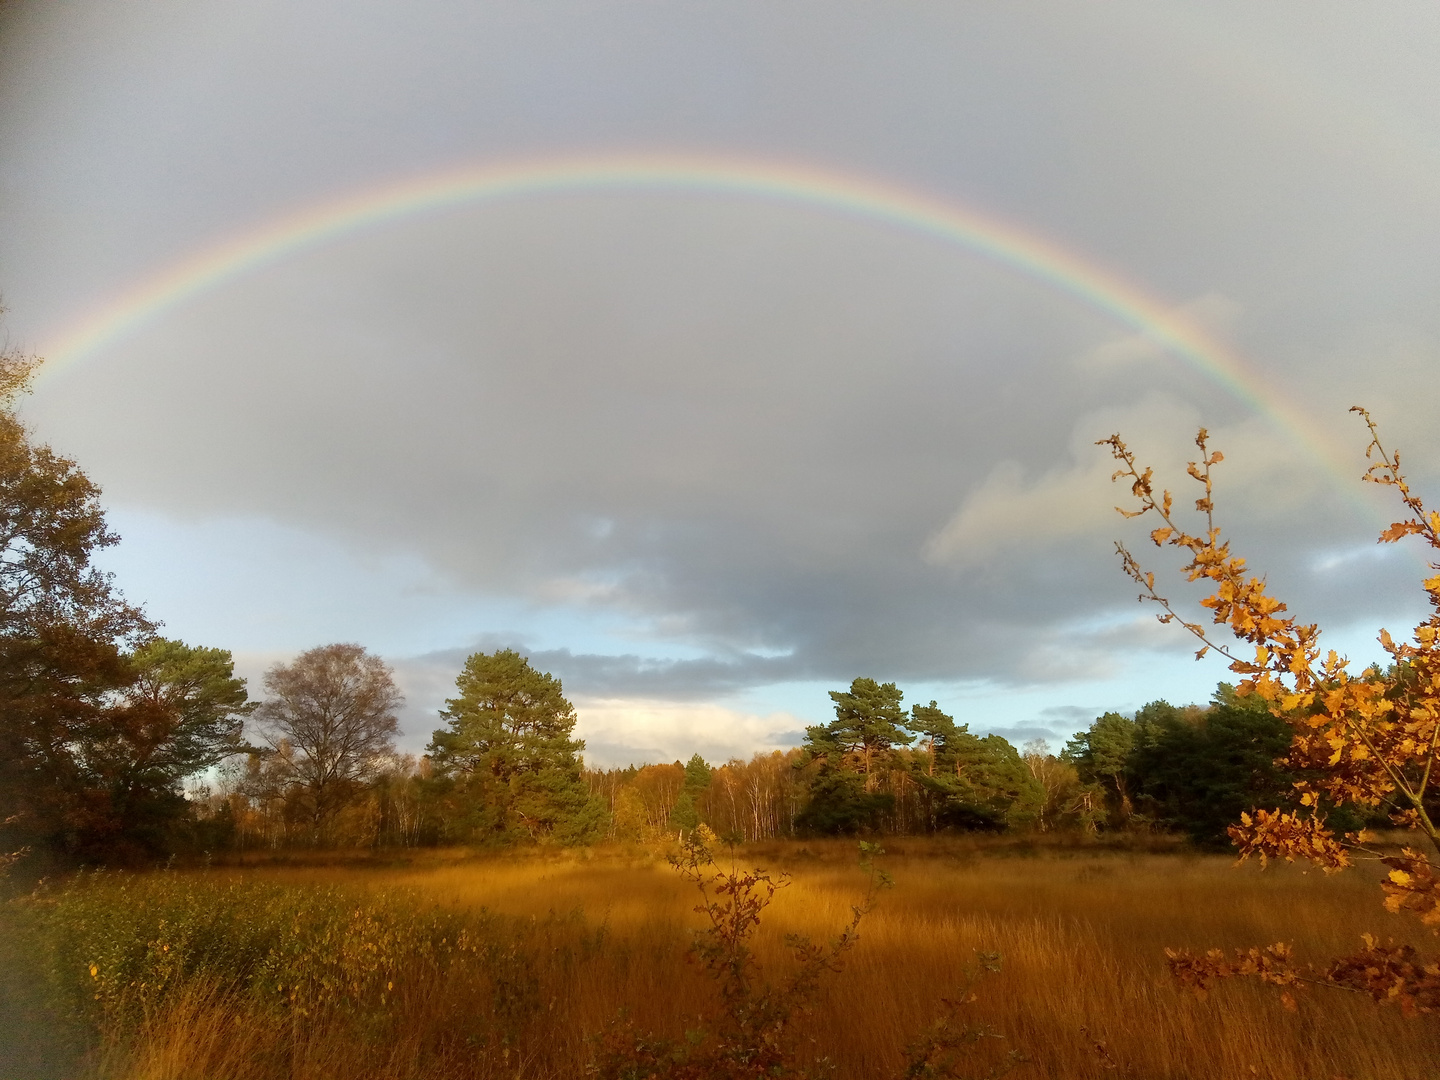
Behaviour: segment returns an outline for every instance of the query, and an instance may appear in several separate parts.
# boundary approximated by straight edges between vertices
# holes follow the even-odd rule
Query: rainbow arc
[[[1243,358],[1184,315],[1131,282],[1041,236],[948,199],[941,200],[892,184],[797,164],[714,156],[659,154],[588,154],[497,163],[430,174],[366,189],[275,219],[176,261],[86,315],[49,346],[46,369],[57,372],[95,356],[194,297],[307,250],[420,215],[479,204],[592,191],[665,191],[796,204],[882,224],[947,242],[1002,265],[1104,313],[1203,374],[1249,408],[1264,415],[1333,472],[1351,482],[1350,470],[1339,468],[1304,419]]]

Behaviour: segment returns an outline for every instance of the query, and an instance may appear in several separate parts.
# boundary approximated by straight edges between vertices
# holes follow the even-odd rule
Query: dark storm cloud
[[[1138,618],[1110,541],[1144,547],[1143,530],[1114,516],[1109,460],[1092,442],[1118,429],[1179,488],[1193,430],[1203,422],[1227,453],[1220,503],[1225,525],[1298,611],[1344,622],[1410,611],[1408,563],[1354,556],[1374,537],[1375,512],[1253,404],[1160,351],[1104,311],[937,239],[795,206],[670,194],[615,192],[517,200],[408,221],[284,261],[208,293],[44,387],[29,412],[42,434],[81,459],[117,503],[179,518],[249,517],[300,528],[358,556],[415,555],[451,590],[612,623],[613,652],[546,647],[533,656],[577,694],[693,701],[787,680],[988,680],[1015,687],[1108,677],[1142,656],[1194,647]],[[1343,409],[1364,399],[1404,447],[1422,483],[1440,478],[1432,402],[1440,398],[1440,202],[1432,133],[1439,124],[1440,33],[1426,8],[1384,18],[1296,8],[1283,28],[1247,7],[956,7],[952,9],[478,5],[172,4],[51,8],[20,3],[2,11],[0,263],[18,337],[35,341],[158,264],[300,204],[460,161],[498,161],[547,149],[650,146],[778,156],[886,177],[1004,214],[1169,298],[1242,352],[1358,474],[1364,442]],[[422,655],[413,676],[441,688],[468,649]],[[1065,723],[1042,716],[1013,737],[1063,738]]]

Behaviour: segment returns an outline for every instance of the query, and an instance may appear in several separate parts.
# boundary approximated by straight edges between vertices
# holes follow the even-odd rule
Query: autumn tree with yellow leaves
[[[1214,518],[1212,469],[1224,459],[1201,428],[1196,440],[1201,457],[1188,465],[1188,475],[1204,489],[1195,504],[1205,527],[1193,535],[1178,522],[1171,491],[1156,493],[1152,468],[1141,466],[1118,434],[1101,441],[1120,465],[1111,479],[1130,482],[1134,509],[1116,508],[1128,518],[1152,515],[1158,521],[1149,538],[1155,546],[1177,548],[1188,560],[1181,573],[1213,590],[1200,604],[1211,612],[1210,624],[1187,620],[1157,588],[1155,578],[1123,544],[1116,544],[1125,572],[1141,586],[1141,599],[1159,604],[1161,623],[1177,623],[1199,640],[1198,658],[1218,651],[1242,679],[1238,693],[1259,695],[1290,727],[1294,737],[1284,764],[1304,778],[1296,782],[1299,809],[1255,810],[1228,830],[1242,857],[1309,861],[1328,872],[1342,871],[1358,858],[1378,859],[1389,871],[1381,885],[1387,910],[1412,915],[1440,934],[1440,802],[1437,760],[1440,756],[1440,563],[1430,563],[1434,575],[1422,582],[1432,610],[1406,643],[1381,630],[1378,638],[1393,662],[1386,671],[1374,665],[1354,674],[1345,658],[1321,648],[1319,626],[1299,622],[1230,548]],[[1321,967],[1299,965],[1284,944],[1226,954],[1168,951],[1170,968],[1181,982],[1203,993],[1215,979],[1245,975],[1283,987],[1287,1005],[1293,1005],[1290,989],[1317,984],[1364,992],[1409,1014],[1440,1012],[1440,958],[1422,956],[1410,945],[1384,944],[1367,933],[1360,950]],[[1379,535],[1386,544],[1416,535],[1440,553],[1440,513],[1427,511],[1402,474],[1399,452],[1386,451],[1370,413],[1356,406],[1370,433],[1364,480],[1394,488],[1407,515]],[[1326,809],[1348,806],[1372,814],[1386,811],[1395,824],[1419,836],[1397,852],[1364,831],[1338,834],[1327,825]],[[1221,626],[1254,649],[1252,653],[1222,638]]]

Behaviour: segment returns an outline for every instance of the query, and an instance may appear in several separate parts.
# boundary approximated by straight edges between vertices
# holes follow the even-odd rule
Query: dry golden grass
[[[1201,948],[1291,942],[1300,959],[1322,960],[1354,947],[1365,929],[1405,940],[1412,925],[1381,910],[1373,877],[1363,870],[1332,877],[1285,868],[1234,867],[1229,857],[1055,849],[1028,856],[976,843],[895,841],[886,862],[898,886],[862,924],[860,943],[804,1024],[803,1035],[848,1078],[896,1076],[905,1043],[934,1017],[939,999],[955,990],[976,950],[1002,953],[1003,971],[980,982],[973,1017],[998,1029],[1031,1060],[1017,1076],[1308,1080],[1338,1077],[1419,1080],[1440,1075],[1440,1026],[1432,1019],[1408,1020],[1353,995],[1322,990],[1302,994],[1298,1013],[1286,1012],[1270,988],[1227,983],[1203,1001],[1177,990],[1163,967],[1165,946]],[[410,862],[256,866],[210,870],[209,875],[303,885],[332,884],[411,891],[439,905],[536,919],[526,942],[525,1010],[466,1045],[446,1036],[499,1000],[493,985],[424,982],[402,988],[383,1034],[367,1040],[352,1027],[317,1018],[303,1026],[278,1026],[197,988],[145,1022],[137,1038],[113,1045],[98,1071],[132,1080],[583,1075],[590,1037],[626,1006],[642,1028],[677,1036],[713,1007],[713,991],[685,959],[695,894],[653,853],[613,850],[595,855],[548,853],[482,859],[435,852]],[[784,963],[783,933],[800,931],[821,940],[842,926],[866,885],[849,842],[752,845],[738,854],[743,862],[790,871],[794,884],[776,898],[757,945],[777,972]]]

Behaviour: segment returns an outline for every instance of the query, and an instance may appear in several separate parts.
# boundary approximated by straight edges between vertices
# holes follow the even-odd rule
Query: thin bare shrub
[[[860,842],[861,864],[869,882],[861,900],[851,905],[851,918],[827,944],[816,943],[809,935],[791,932],[783,938],[791,960],[790,970],[778,980],[763,972],[752,942],[764,915],[777,893],[791,884],[789,874],[739,868],[732,855],[729,869],[717,867],[713,853],[714,833],[703,825],[681,841],[680,852],[668,858],[672,868],[701,894],[695,909],[707,923],[696,934],[687,956],[712,982],[720,1000],[708,1022],[686,1032],[683,1039],[668,1039],[644,1032],[624,1013],[599,1037],[591,1074],[601,1080],[733,1080],[768,1077],[791,1077],[800,1080],[834,1075],[836,1065],[820,1047],[802,1048],[795,1021],[811,1014],[825,978],[842,972],[846,955],[857,945],[861,922],[873,909],[880,890],[893,887],[893,879],[874,862],[883,853],[877,845]],[[988,1026],[966,1023],[963,1011],[977,999],[972,989],[982,972],[999,970],[999,954],[985,954],[954,998],[944,999],[942,1015],[906,1047],[905,1079],[965,1076],[985,1043],[1004,1038]],[[981,1076],[1004,1076],[1025,1058],[1013,1051]]]

